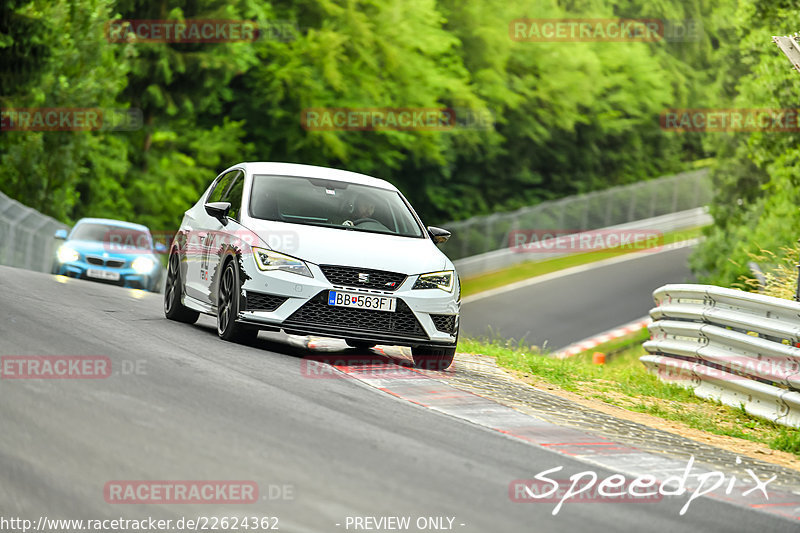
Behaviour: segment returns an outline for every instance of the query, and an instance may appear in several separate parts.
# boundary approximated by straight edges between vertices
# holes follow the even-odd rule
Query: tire
[[[150,292],[156,293],[160,293],[162,289],[163,281],[164,283],[163,275],[159,269],[159,273],[155,275],[151,282]],[[160,269],[160,264],[159,267]]]
[[[166,285],[164,293],[164,311],[167,319],[189,324],[195,323],[199,317],[199,312],[190,309],[184,306],[181,301],[181,297],[182,287],[180,277],[180,259],[177,252],[173,252],[169,259]]]
[[[223,340],[240,343],[252,342],[257,336],[258,330],[236,323],[236,319],[240,309],[240,285],[237,264],[234,259],[228,259],[224,264],[217,291],[217,329],[219,337]]]
[[[366,341],[361,341],[349,339],[345,339],[346,344],[351,348],[365,350],[373,348],[377,344]]]
[[[412,347],[412,356],[416,367],[429,370],[444,370],[450,366],[453,360],[456,350],[456,346],[449,347],[439,346],[420,346],[416,347]]]

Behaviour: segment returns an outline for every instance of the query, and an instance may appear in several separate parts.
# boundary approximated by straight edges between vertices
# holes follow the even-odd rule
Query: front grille
[[[322,291],[292,314],[284,323],[285,325],[332,326],[354,333],[362,332],[369,333],[391,334],[427,338],[424,330],[407,304],[402,300],[398,298],[395,312],[348,308],[328,305],[327,300],[328,291]]]
[[[94,256],[87,256],[86,260],[89,264],[101,266],[106,266],[114,268],[120,268],[125,264],[125,260],[114,259],[110,259],[104,260],[103,258]]]
[[[286,297],[249,291],[247,291],[246,298],[246,311],[274,311],[289,298]]]
[[[387,291],[394,291],[405,281],[406,275],[401,273],[353,267],[326,265],[319,265],[325,276],[332,284],[353,287],[382,290]]]
[[[437,330],[441,332],[448,333],[452,334],[455,330],[456,319],[456,315],[448,315],[430,314],[431,318]]]

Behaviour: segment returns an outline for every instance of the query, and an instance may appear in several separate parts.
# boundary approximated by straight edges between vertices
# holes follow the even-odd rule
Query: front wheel
[[[219,337],[224,340],[243,343],[254,340],[257,336],[259,330],[248,328],[236,322],[240,309],[240,286],[235,260],[229,260],[225,265],[219,284],[217,303],[217,328]]]
[[[164,309],[165,315],[168,319],[189,324],[195,323],[199,317],[199,313],[184,306],[181,301],[181,297],[182,287],[180,277],[180,258],[176,252],[170,256],[168,266],[166,284],[164,294]]]
[[[419,346],[417,347],[412,347],[412,355],[415,366],[419,368],[430,370],[444,370],[450,366],[453,360],[456,350],[456,346],[449,347],[439,346]]]

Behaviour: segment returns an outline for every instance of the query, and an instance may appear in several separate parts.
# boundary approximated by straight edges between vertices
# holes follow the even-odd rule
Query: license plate
[[[352,293],[337,291],[329,291],[328,304],[334,306],[382,311],[389,311],[394,312],[396,309],[396,298],[378,296],[374,296],[356,293]]]
[[[107,270],[91,269],[87,269],[87,277],[90,277],[98,279],[117,281],[121,278],[119,272],[111,271]]]

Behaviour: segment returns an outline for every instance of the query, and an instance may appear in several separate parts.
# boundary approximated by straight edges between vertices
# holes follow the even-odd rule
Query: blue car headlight
[[[440,271],[420,275],[411,290],[418,289],[439,289],[448,292],[452,292],[454,285],[454,271]]]
[[[75,249],[68,245],[64,244],[58,249],[57,254],[58,259],[60,263],[65,263],[78,261],[80,259],[80,255]]]
[[[146,274],[151,272],[155,268],[156,264],[151,258],[147,257],[138,257],[133,261],[132,266],[133,270],[139,274]]]

